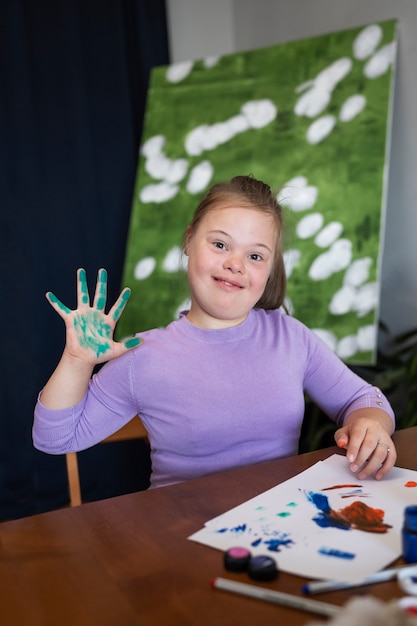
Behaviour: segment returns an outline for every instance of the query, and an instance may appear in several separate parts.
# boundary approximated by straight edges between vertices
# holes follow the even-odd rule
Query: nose
[[[244,274],[245,270],[245,265],[243,259],[238,255],[229,255],[225,260],[223,264],[224,268],[230,270],[233,274],[238,273]]]

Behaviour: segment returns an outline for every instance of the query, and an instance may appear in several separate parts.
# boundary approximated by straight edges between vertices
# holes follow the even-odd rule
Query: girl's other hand
[[[352,472],[358,475],[360,480],[373,476],[378,480],[384,477],[395,464],[397,457],[395,445],[390,435],[393,429],[393,425],[390,416],[380,409],[365,408],[356,410],[347,417],[344,426],[336,431],[334,437],[338,447],[346,449],[346,457]]]

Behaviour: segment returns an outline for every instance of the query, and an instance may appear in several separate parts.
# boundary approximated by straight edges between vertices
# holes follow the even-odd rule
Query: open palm
[[[107,272],[103,269],[99,269],[93,304],[91,305],[88,290],[86,272],[82,268],[77,271],[77,307],[74,311],[65,306],[53,293],[48,292],[46,296],[51,305],[65,322],[66,328],[66,352],[74,357],[93,364],[101,363],[117,357],[132,348],[138,346],[142,341],[138,338],[131,338],[122,342],[117,342],[113,340],[114,329],[123,311],[130,296],[130,289],[126,288],[122,291],[117,300],[108,313],[105,313],[107,294]]]

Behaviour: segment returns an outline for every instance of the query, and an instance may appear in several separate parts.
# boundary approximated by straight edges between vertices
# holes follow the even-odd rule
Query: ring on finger
[[[381,446],[381,447],[385,447],[387,451],[388,454],[390,452],[390,448],[387,444],[380,442],[379,441],[376,445],[376,447]]]

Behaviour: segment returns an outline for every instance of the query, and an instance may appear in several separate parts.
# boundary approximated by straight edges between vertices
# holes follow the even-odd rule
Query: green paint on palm
[[[53,293],[49,293],[48,296],[49,301],[54,304],[58,306],[60,310],[67,314],[71,312],[69,308],[60,301]]]
[[[111,326],[104,322],[102,315],[98,311],[91,310],[81,314],[77,314],[74,318],[74,327],[77,333],[80,346],[84,348],[93,350],[97,358],[109,351],[111,346]]]

